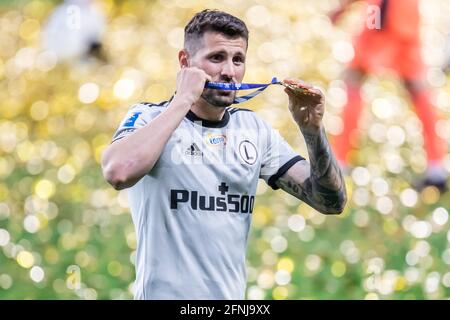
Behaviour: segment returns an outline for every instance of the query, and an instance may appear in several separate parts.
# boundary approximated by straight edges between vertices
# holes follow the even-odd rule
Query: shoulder
[[[171,100],[165,101],[156,103],[148,102],[141,102],[133,104],[129,107],[122,121],[122,126],[128,127],[139,124],[143,125],[147,123],[160,114],[167,106],[170,101]]]
[[[168,101],[156,102],[157,103],[151,102],[140,102],[132,104],[128,109],[126,116],[127,118],[131,117],[138,118],[142,118],[147,121],[148,121],[155,117],[163,111],[167,106],[170,102],[170,100],[166,100]]]
[[[139,102],[132,105],[129,108],[130,111],[155,111],[159,110],[160,111],[165,108],[166,108],[169,103],[170,103],[171,99],[170,100],[166,100],[161,102],[152,103],[154,102]]]

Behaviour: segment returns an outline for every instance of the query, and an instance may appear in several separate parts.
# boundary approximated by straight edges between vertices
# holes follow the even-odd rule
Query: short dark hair
[[[218,32],[233,38],[238,37],[244,38],[248,45],[248,30],[244,22],[238,18],[232,15],[222,11],[206,9],[196,14],[186,26],[184,30],[184,46],[189,52],[193,53],[198,48],[194,48],[195,45],[205,32],[211,31]]]

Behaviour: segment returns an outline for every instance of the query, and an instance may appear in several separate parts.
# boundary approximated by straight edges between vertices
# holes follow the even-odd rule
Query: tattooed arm
[[[285,80],[285,83],[292,84],[307,90],[300,93],[286,87],[286,92],[289,97],[289,108],[305,139],[308,151],[310,162],[304,160],[296,163],[282,176],[276,182],[277,186],[306,203],[320,212],[326,214],[338,214],[342,212],[345,206],[347,197],[345,183],[340,169],[330,147],[322,124],[322,120],[324,109],[324,98],[322,93],[318,90],[297,80]]]
[[[344,181],[339,167],[331,151],[326,136],[325,131],[322,127],[319,133],[312,134],[303,132],[309,153],[310,163],[305,160],[298,162],[294,165],[282,176],[278,180],[276,184],[283,190],[303,201],[320,212],[326,214],[338,214],[342,212],[345,206],[346,200],[346,190]]]

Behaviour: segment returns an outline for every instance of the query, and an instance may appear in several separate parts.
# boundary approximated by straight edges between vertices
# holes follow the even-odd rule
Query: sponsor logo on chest
[[[227,138],[225,134],[214,134],[210,133],[206,135],[206,143],[208,146],[217,147],[222,147],[226,146],[227,140]]]

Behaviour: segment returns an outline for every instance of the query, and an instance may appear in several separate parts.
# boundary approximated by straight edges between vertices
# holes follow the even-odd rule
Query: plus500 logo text
[[[197,191],[192,191],[177,189],[173,190],[170,190],[170,203],[171,209],[177,209],[184,205],[190,206],[192,210],[211,211],[241,213],[247,213],[251,214],[253,212],[254,196],[234,194],[230,194],[222,196],[209,196],[199,195]]]

